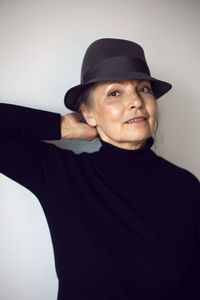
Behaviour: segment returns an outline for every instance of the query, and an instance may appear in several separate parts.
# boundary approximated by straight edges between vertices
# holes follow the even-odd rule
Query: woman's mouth
[[[139,123],[144,123],[146,121],[147,117],[142,116],[140,117],[136,117],[129,120],[125,122],[126,124]]]

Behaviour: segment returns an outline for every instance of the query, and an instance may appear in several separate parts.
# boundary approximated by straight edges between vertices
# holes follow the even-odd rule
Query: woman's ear
[[[81,104],[81,105],[80,109],[84,118],[88,124],[89,125],[95,127],[97,124],[95,116],[91,108],[90,108],[84,104]]]

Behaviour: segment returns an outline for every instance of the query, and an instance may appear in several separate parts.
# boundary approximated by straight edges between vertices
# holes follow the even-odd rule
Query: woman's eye
[[[119,92],[118,91],[114,91],[110,93],[109,96],[110,96],[114,97],[119,95]]]
[[[151,89],[147,86],[145,86],[141,88],[140,87],[139,92],[143,92],[146,93],[151,92]]]

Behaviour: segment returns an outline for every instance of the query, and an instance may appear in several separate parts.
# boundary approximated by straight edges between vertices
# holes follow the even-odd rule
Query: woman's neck
[[[144,148],[145,148],[146,144],[148,139],[142,141],[126,142],[118,142],[111,139],[106,138],[102,137],[100,139],[105,142],[110,144],[116,147],[128,150],[138,150]]]

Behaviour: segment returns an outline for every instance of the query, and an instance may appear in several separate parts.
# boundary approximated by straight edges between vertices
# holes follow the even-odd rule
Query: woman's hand
[[[88,125],[79,112],[74,112],[74,113],[70,113],[62,116],[61,119],[61,137],[67,139],[78,139],[85,140],[89,141],[92,140],[98,136],[98,133],[95,127]]]

